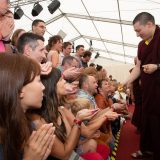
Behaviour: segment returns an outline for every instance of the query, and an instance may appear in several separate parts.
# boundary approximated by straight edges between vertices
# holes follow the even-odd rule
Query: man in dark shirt
[[[82,65],[84,68],[88,67],[88,62],[90,61],[92,53],[89,51],[85,51],[83,56],[82,59]]]

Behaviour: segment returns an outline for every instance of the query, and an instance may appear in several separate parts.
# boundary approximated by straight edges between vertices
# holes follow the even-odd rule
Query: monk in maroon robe
[[[155,21],[153,16],[147,12],[143,12],[138,14],[135,18],[133,22],[134,29],[137,35],[138,36],[142,38],[142,41],[139,43],[138,48],[138,60],[136,65],[127,81],[128,84],[133,82],[139,76],[141,76],[142,99],[142,124],[140,134],[140,149],[142,154],[138,154],[142,156],[143,156],[145,151],[149,151],[153,152],[153,159],[156,160],[160,160],[160,145],[159,141],[160,129],[160,29],[159,27],[155,25]],[[137,157],[136,153],[133,157],[137,158]]]

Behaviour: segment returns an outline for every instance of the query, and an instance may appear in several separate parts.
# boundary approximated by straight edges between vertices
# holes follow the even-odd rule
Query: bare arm
[[[57,51],[52,51],[52,55],[51,62],[52,60],[53,67],[57,67],[59,62],[59,55]]]
[[[104,117],[100,116],[102,117],[96,118],[98,119],[90,124],[90,122],[88,125],[84,125],[82,122],[81,129],[81,134],[87,138],[91,138],[94,133],[98,130],[107,119],[107,118],[103,116]]]
[[[79,138],[80,134],[80,129],[76,126],[74,126],[71,130],[71,131],[65,142],[63,143],[57,138],[59,137],[55,137],[55,141],[53,147],[52,146],[51,156],[54,156],[61,159],[68,159],[70,155],[75,148],[78,143]]]
[[[90,138],[103,124],[105,122],[108,120],[111,121],[116,119],[117,117],[118,119],[119,114],[116,114],[118,113],[112,111],[112,110],[107,108],[107,109],[102,110],[94,117],[92,117],[94,118],[90,120],[87,126],[83,125],[85,124],[81,125],[81,134],[88,138]]]
[[[133,83],[130,87],[131,96],[132,104],[134,102],[134,98],[133,89]]]
[[[75,148],[78,143],[79,138],[80,134],[80,129],[78,124],[74,122],[73,126],[70,131],[70,132],[67,137],[66,136],[65,142],[61,141],[56,135],[55,137],[55,141],[51,151],[51,156],[54,156],[60,159],[68,159],[70,155]],[[84,109],[80,111],[79,110],[76,116],[76,119],[80,121],[86,119],[90,119],[92,116],[92,111],[91,111],[87,109]],[[35,121],[39,123],[37,124],[36,122],[36,126],[39,127],[43,124],[47,123],[46,122],[44,119],[37,115],[34,115],[34,118],[32,115],[32,120],[37,120]],[[65,117],[65,112],[62,110],[65,109],[61,107],[61,109],[59,110],[61,113],[63,118],[61,120],[63,119],[66,129],[67,127],[67,122],[69,125],[69,123],[66,116]]]
[[[70,155],[76,146],[78,142],[80,134],[80,130],[78,126],[74,125],[76,126],[72,127],[71,131],[69,135],[66,139],[65,142],[62,142],[55,134],[55,138],[54,143],[52,147],[50,155],[56,157],[60,159],[68,159]],[[36,125],[37,129],[43,125],[44,124],[46,124],[45,120],[36,115],[36,117],[34,114],[34,118],[33,118]]]
[[[94,133],[98,130],[103,123],[104,122],[106,121],[106,117],[103,118],[99,116],[106,112],[106,110],[107,110],[109,109],[105,109],[101,111],[100,111],[90,120],[90,124],[86,125],[88,126],[84,125],[84,123],[81,124],[81,134],[87,138],[91,138]],[[67,109],[64,109],[65,113],[66,111],[66,116],[71,126],[73,125],[73,120],[74,122],[75,117],[72,113],[72,112]]]
[[[137,57],[137,63],[135,67],[133,69],[130,75],[126,81],[126,82],[124,83],[129,85],[130,84],[140,76],[140,67],[141,63],[139,59]]]

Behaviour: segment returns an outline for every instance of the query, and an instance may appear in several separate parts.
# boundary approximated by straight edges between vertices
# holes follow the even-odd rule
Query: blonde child
[[[89,139],[85,138],[87,137],[80,136],[80,138],[76,151],[79,154],[81,154],[89,152],[95,152],[97,148],[97,144],[96,140],[92,139],[94,138],[92,137]],[[89,101],[89,100],[82,98],[79,98],[75,99],[75,100],[71,102],[71,108],[70,108],[72,113],[75,115],[77,114],[77,112],[83,109],[91,109],[92,107]],[[97,133],[93,135],[95,136],[93,137],[96,137],[100,135]],[[88,122],[89,121],[84,121],[82,122],[86,125]],[[93,114],[94,114],[99,110],[93,110]]]

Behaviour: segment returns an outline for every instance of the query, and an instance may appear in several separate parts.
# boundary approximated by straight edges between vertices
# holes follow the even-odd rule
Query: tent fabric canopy
[[[160,24],[160,16],[159,12],[160,8],[160,4],[159,0],[101,0],[97,1],[91,0],[59,0],[61,4],[58,10],[57,10],[52,14],[50,14],[47,6],[53,1],[49,0],[12,0],[10,1],[11,9],[14,13],[14,9],[18,4],[24,12],[24,16],[19,20],[15,20],[15,29],[22,28],[27,31],[31,31],[31,25],[34,19],[41,19],[45,21],[47,26],[47,30],[45,34],[46,44],[49,37],[50,37],[63,31],[66,35],[63,41],[69,41],[74,42],[74,45],[83,44],[86,49],[90,48],[90,42],[92,39],[92,48],[94,53],[99,52],[101,57],[104,57],[110,60],[123,62],[124,63],[133,63],[133,57],[135,57],[137,53],[137,45],[141,38],[137,38],[132,25],[132,21],[137,14],[144,11],[149,12],[155,17],[156,24]],[[36,17],[32,17],[31,13],[34,3],[38,1],[42,5],[43,11]]]

